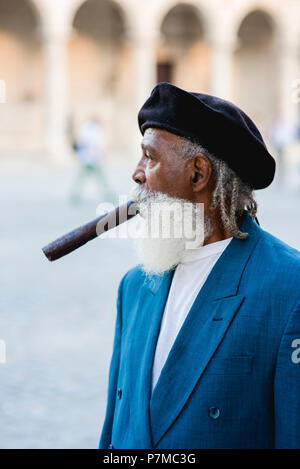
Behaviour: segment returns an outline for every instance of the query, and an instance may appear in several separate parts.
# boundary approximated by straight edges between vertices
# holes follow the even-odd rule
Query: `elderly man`
[[[115,336],[110,370],[107,409],[99,448],[189,449],[222,448],[300,448],[300,253],[260,228],[256,217],[257,207],[252,190],[266,188],[272,182],[275,171],[275,163],[255,125],[247,115],[232,103],[209,95],[187,92],[167,83],[159,83],[139,112],[139,126],[143,135],[142,156],[132,176],[137,185],[136,197],[145,229],[151,225],[144,209],[157,202],[176,203],[179,208],[188,202],[193,207],[204,206],[204,212],[191,210],[189,218],[204,235],[192,249],[187,248],[187,237],[142,237],[138,242],[141,263],[126,274],[119,285]]]

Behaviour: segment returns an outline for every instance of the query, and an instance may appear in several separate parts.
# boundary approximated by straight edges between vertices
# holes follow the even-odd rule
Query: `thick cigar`
[[[107,231],[119,225],[135,216],[138,212],[137,207],[133,201],[129,201],[113,210],[75,229],[59,238],[42,248],[45,255],[49,261],[54,261],[66,255],[82,246],[91,240],[97,237]]]

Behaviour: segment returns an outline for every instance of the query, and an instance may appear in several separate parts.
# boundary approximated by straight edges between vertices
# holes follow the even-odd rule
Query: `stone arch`
[[[122,1],[116,0],[107,0],[107,3],[109,3],[113,4],[113,7],[117,8],[122,18],[123,23],[126,30],[128,29],[131,21],[129,15],[128,16],[128,11],[123,4]],[[88,2],[90,0],[73,0],[73,1],[69,8],[69,13],[70,23],[73,23],[76,16],[82,7],[84,7],[84,4]]]
[[[207,36],[207,28],[204,17],[201,11],[197,6],[189,2],[177,2],[166,12],[165,16],[161,18],[160,27],[160,38],[157,55],[158,59],[158,81],[169,81],[181,87],[188,89],[200,90],[204,92],[209,89],[210,51],[210,47],[206,40]]]
[[[274,33],[280,35],[282,31],[283,27],[280,14],[281,10],[272,5],[272,2],[262,1],[258,2],[254,0],[255,1],[242,2],[238,3],[237,7],[233,12],[231,23],[232,32],[236,36],[238,36],[238,32],[242,23],[248,16],[254,12],[260,12],[269,17],[272,22],[274,30]]]
[[[43,10],[40,5],[38,1],[34,0],[25,0],[25,3],[29,3],[27,4],[30,5],[31,9],[36,21],[36,23],[38,26],[38,34],[44,23],[44,14]]]
[[[43,147],[43,110],[44,74],[42,40],[40,33],[41,25],[41,14],[36,4],[30,0],[0,0],[0,43],[1,51],[0,78],[6,83],[6,103],[0,106],[0,129],[2,137],[0,151],[8,151],[28,153],[40,152]]]
[[[103,125],[106,137],[107,148],[113,151],[116,147],[116,139],[118,146],[125,145],[129,130],[126,117],[131,99],[129,95],[131,62],[130,46],[127,39],[127,18],[124,10],[119,3],[111,0],[86,0],[78,3],[72,19],[73,34],[70,40],[68,52],[68,62],[70,93],[70,115],[72,120],[73,130],[75,134],[83,121],[93,114],[98,115]],[[115,128],[118,128],[118,140],[114,136]]]
[[[154,20],[158,30],[160,29],[162,24],[168,13],[179,5],[188,7],[192,7],[201,20],[205,39],[209,39],[211,34],[211,30],[213,22],[211,12],[207,5],[207,2],[203,1],[183,0],[165,0],[164,2],[160,2],[159,7],[154,13]]]

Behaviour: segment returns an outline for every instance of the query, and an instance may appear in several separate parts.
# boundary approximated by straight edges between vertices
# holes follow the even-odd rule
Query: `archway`
[[[38,33],[39,17],[35,7],[27,0],[0,0],[0,47],[1,51],[0,72],[0,78],[5,84],[6,94],[5,103],[0,104],[0,149],[1,153],[13,152],[18,153],[29,153],[41,151],[43,147],[43,98],[44,80],[43,53],[41,45],[41,39]]]
[[[127,143],[129,129],[127,115],[131,102],[130,89],[130,73],[131,63],[130,48],[126,39],[126,23],[123,12],[117,3],[107,0],[87,0],[77,11],[73,20],[73,34],[69,44],[68,64],[69,76],[69,85],[70,115],[75,133],[81,123],[92,115],[97,115],[100,119],[103,126],[106,138],[106,145],[108,150],[115,150]]]
[[[184,88],[193,91],[207,92],[209,88],[210,52],[209,47],[205,39],[205,27],[203,19],[196,6],[188,4],[178,4],[169,11],[165,17],[161,25],[161,38],[157,55],[158,59],[157,76],[157,81],[167,81]]]

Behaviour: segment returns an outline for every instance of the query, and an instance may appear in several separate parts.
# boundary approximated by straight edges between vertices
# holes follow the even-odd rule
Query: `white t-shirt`
[[[185,253],[181,263],[176,268],[173,277],[168,296],[163,315],[160,331],[156,348],[152,373],[152,392],[155,386],[165,362],[175,340],[177,335],[197,296],[213,267],[221,255],[232,239],[228,238],[196,249],[190,249]]]

